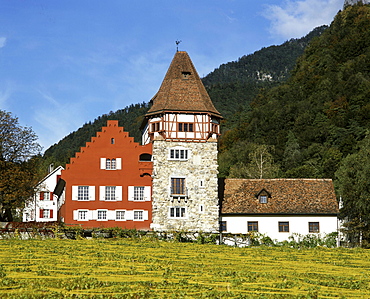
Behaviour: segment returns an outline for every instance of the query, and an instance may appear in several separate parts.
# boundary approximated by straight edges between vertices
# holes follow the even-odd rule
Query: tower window
[[[186,195],[185,178],[171,178],[171,195],[173,196],[175,195],[184,196]]]
[[[188,160],[188,151],[187,149],[177,148],[172,148],[174,149],[170,149],[169,154],[169,159],[172,160]]]
[[[170,218],[185,218],[186,216],[186,208],[184,207],[170,207]]]
[[[155,122],[151,124],[151,130],[152,132],[156,132],[160,131],[160,122]]]
[[[179,123],[178,126],[178,131],[181,132],[191,132],[195,131],[193,129],[193,123]]]
[[[115,144],[115,139],[113,138],[111,138],[111,144]]]

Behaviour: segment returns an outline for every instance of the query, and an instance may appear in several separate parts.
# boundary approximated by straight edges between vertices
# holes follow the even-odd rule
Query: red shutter
[[[53,200],[53,192],[50,192],[50,200]]]
[[[50,218],[53,218],[53,210],[51,208],[50,213]]]
[[[40,218],[43,218],[43,209],[40,209],[40,216],[39,214]]]
[[[44,192],[40,192],[40,200],[44,200]]]

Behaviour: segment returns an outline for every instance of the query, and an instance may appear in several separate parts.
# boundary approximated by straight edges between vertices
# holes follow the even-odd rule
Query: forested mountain
[[[289,73],[293,68],[298,57],[303,53],[304,49],[312,38],[318,36],[325,30],[327,26],[322,26],[317,28],[301,39],[292,39],[281,45],[264,48],[248,56],[244,56],[237,61],[231,62],[221,66],[202,79],[213,101],[218,109],[224,117],[228,118],[228,122],[224,123],[224,127],[230,127],[233,123],[234,116],[232,115],[237,111],[242,111],[249,107],[249,103],[257,94],[261,88],[270,88],[280,82],[284,81],[289,77]],[[56,144],[46,150],[44,156],[46,160],[45,164],[51,163],[64,165],[81,147],[105,125],[108,119],[114,119],[119,120],[119,124],[124,127],[137,142],[141,141],[141,133],[139,129],[142,120],[149,107],[149,104],[143,103],[130,106],[120,110],[103,115],[95,120],[84,125],[76,131],[71,133]]]
[[[226,125],[227,128],[231,125],[234,113],[244,110],[257,94],[261,90],[270,88],[286,81],[295,65],[298,57],[302,55],[304,50],[312,39],[321,35],[327,27],[326,25],[316,28],[304,37],[287,41],[281,45],[264,48],[249,55],[244,56],[235,61],[223,64],[205,77],[202,80],[210,96],[216,107],[229,122]]]
[[[239,116],[240,125],[226,132],[221,139],[221,173],[225,176],[230,175],[230,167],[234,167],[234,176],[249,176],[236,170],[235,164],[241,166],[249,161],[250,144],[267,145],[280,171],[275,176],[292,177],[300,177],[333,178],[341,159],[353,152],[358,141],[363,139],[370,126],[370,47],[370,7],[361,5],[355,5],[338,14],[329,28],[318,38],[313,40],[299,59],[291,77],[285,83],[259,94],[251,104],[250,110],[243,113]]]

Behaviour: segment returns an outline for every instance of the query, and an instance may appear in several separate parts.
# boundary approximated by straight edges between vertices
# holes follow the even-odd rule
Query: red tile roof
[[[152,99],[153,104],[146,115],[151,115],[166,112],[206,112],[221,118],[221,115],[214,106],[196,70],[187,52],[182,51],[178,51],[175,55],[157,94]]]
[[[224,214],[338,214],[338,205],[335,194],[332,180],[328,179],[225,179],[225,188],[221,213]],[[259,191],[265,189],[271,197],[267,198],[267,203],[260,203],[258,197]]]

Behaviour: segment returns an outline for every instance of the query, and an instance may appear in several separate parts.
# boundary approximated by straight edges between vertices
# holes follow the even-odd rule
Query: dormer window
[[[259,203],[263,204],[267,204],[268,202],[268,198],[271,198],[271,195],[267,190],[263,189],[258,193],[256,194],[256,198],[258,198],[259,202]]]
[[[183,71],[182,74],[182,78],[184,79],[188,79],[190,77],[191,73],[192,72]]]

